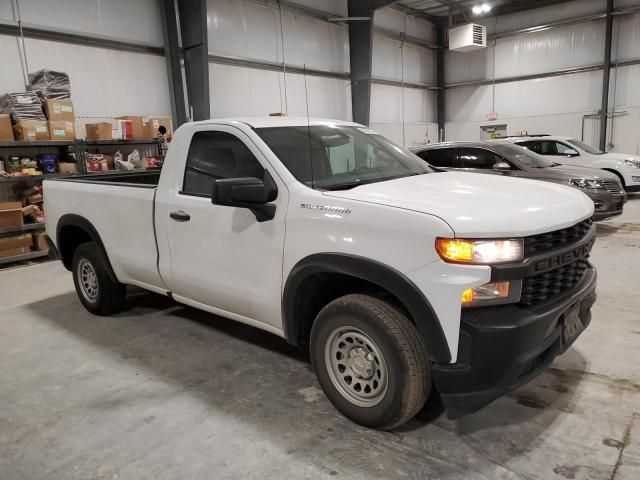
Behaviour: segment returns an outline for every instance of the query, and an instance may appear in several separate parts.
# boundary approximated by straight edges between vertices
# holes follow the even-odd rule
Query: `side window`
[[[203,131],[194,133],[188,153],[182,194],[210,196],[212,192],[214,181],[218,179],[248,177],[263,178],[265,170],[259,162],[243,142],[235,136],[226,132],[214,131]]]
[[[502,158],[490,151],[478,148],[462,148],[460,151],[460,159],[462,164],[462,168],[483,169],[492,169],[494,164],[502,161]]]
[[[528,141],[526,142],[517,142],[517,144],[526,148],[536,153],[541,154],[541,146],[540,142],[534,141]]]
[[[560,155],[567,156],[572,155],[570,156],[575,156],[576,150],[572,147],[566,144],[558,142],[554,142],[557,150],[557,154]]]
[[[540,152],[537,152],[543,155],[551,155],[555,156],[558,155],[556,147],[556,142],[550,141],[541,141],[540,144]]]
[[[454,168],[457,149],[451,148],[440,149],[435,149],[425,150],[417,153],[418,156],[434,167],[449,168]]]

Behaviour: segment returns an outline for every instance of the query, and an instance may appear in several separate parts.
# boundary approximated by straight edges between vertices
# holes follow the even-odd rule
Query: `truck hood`
[[[439,217],[449,225],[458,237],[521,237],[561,229],[577,223],[593,214],[593,202],[583,193],[570,187],[540,181],[458,172],[448,172],[419,175],[365,185],[348,190],[323,192],[325,196],[372,203],[415,211]]]
[[[568,183],[570,179],[601,180],[618,180],[618,177],[614,174],[601,169],[566,165],[560,165],[551,167],[536,169],[532,169],[531,172],[536,174],[535,178],[556,181],[564,181]]]

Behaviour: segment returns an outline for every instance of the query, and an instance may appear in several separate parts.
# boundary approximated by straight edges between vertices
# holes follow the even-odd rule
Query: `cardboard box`
[[[14,139],[12,126],[10,116],[9,114],[0,114],[0,141],[13,141]]]
[[[132,130],[132,122],[129,120],[114,120],[115,125],[112,131],[112,138],[120,140],[124,139],[125,140],[129,140],[133,139]]]
[[[0,258],[5,258],[20,255],[26,254],[31,252],[31,247],[21,247],[21,248],[5,250],[0,250]]]
[[[47,236],[46,232],[42,231],[43,232],[33,233],[33,244],[34,248],[38,251],[42,251],[46,252],[49,248],[47,241]]]
[[[0,228],[9,227],[13,227],[22,226],[24,222],[22,211],[22,206],[21,202],[7,202],[3,203],[0,203]]]
[[[88,124],[85,125],[86,133],[86,140],[113,140],[112,132],[113,124],[105,122],[100,123]]]
[[[131,127],[132,139],[144,139],[151,138],[145,136],[147,132],[147,128],[146,126],[148,122],[148,117],[136,116],[121,116],[115,118],[118,120],[127,120],[131,121]],[[124,135],[123,134],[123,139],[126,139]]]
[[[75,114],[71,100],[65,99],[48,99],[43,102],[43,110],[48,120],[53,121],[66,121],[75,122]]]
[[[161,125],[165,127],[168,133],[172,134],[172,127],[171,118],[167,117],[148,117],[148,121],[145,125],[145,136],[148,138],[157,138],[159,135],[158,129]]]
[[[4,250],[8,250],[20,248],[25,247],[30,247],[32,244],[32,239],[31,234],[27,233],[23,233],[25,234],[20,234],[9,236],[0,237],[0,251]]]
[[[61,173],[78,173],[78,169],[76,164],[74,163],[64,162],[60,162],[58,165],[60,174]]]
[[[17,123],[13,128],[15,140],[22,141],[29,141],[48,140],[50,139],[49,132],[49,128],[46,121],[34,120],[24,120]]]
[[[51,120],[46,123],[48,123],[49,135],[51,140],[67,141],[76,139],[74,121],[56,120]]]

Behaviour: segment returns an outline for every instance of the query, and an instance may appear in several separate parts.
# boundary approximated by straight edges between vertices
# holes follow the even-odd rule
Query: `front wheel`
[[[73,255],[72,270],[76,292],[84,307],[90,312],[97,315],[108,315],[121,310],[124,305],[126,292],[126,286],[113,280],[107,271],[106,262],[96,243],[90,242],[79,245]]]
[[[324,307],[317,317],[312,328],[310,349],[312,362],[319,381],[325,393],[334,406],[349,419],[364,426],[379,429],[391,429],[408,421],[424,406],[429,396],[431,384],[430,364],[424,343],[416,328],[402,312],[390,304],[371,296],[359,294],[351,294],[338,298]]]

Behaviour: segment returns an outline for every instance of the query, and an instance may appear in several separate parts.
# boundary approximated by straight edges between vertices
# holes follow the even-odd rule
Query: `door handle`
[[[170,213],[169,217],[176,221],[182,222],[186,222],[190,220],[190,215],[185,212],[181,210],[177,211],[171,212]]]

